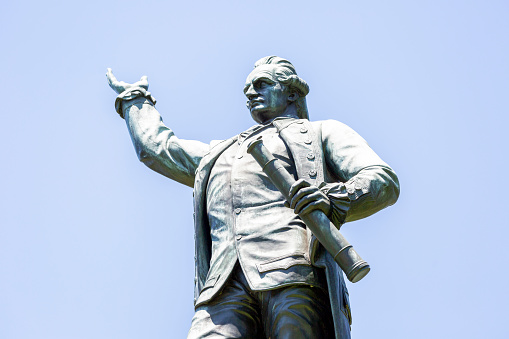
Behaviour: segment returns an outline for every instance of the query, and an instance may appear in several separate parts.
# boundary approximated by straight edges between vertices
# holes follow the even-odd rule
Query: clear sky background
[[[508,252],[508,188],[509,58],[509,3],[505,1],[323,1],[312,5],[304,1],[111,1],[59,2],[51,1],[4,1],[0,16],[2,118],[0,184],[0,339],[90,339],[185,338],[193,315],[194,247],[192,217],[192,190],[149,170],[137,160],[124,122],[114,111],[115,93],[108,87],[104,73],[109,66],[120,80],[134,82],[146,74],[164,121],[179,137],[204,141],[227,138],[253,126],[242,91],[244,80],[258,58],[273,54],[290,59],[311,88],[308,101],[311,120],[336,119],[354,128],[399,175],[402,193],[397,204],[373,216],[344,226],[342,231],[373,269],[359,284],[348,284],[353,312],[352,338],[508,338],[509,295]]]

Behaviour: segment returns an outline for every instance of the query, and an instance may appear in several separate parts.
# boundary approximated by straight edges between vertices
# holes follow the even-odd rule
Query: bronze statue
[[[335,259],[353,249],[339,246],[340,253],[329,253],[317,240],[303,219],[319,210],[333,235],[346,222],[366,217],[394,203],[399,196],[399,183],[393,170],[381,160],[358,134],[344,124],[334,120],[310,122],[305,98],[309,91],[307,83],[299,77],[290,61],[270,55],[259,60],[247,78],[244,91],[251,116],[259,124],[229,139],[208,144],[177,138],[172,130],[165,126],[155,107],[155,100],[148,91],[147,77],[133,84],[118,82],[109,69],[107,75],[110,86],[119,94],[115,103],[117,112],[125,119],[138,157],[148,167],[194,189],[195,255],[195,314],[187,338],[350,338],[351,317],[348,296],[342,272]],[[248,145],[261,138],[268,149],[277,159],[280,168],[289,172],[294,181],[287,194],[282,193],[248,151]],[[363,269],[359,279],[368,271],[360,259]]]

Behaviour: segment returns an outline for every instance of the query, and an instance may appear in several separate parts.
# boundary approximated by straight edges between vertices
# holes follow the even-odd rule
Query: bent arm
[[[137,155],[140,161],[153,170],[187,186],[193,187],[194,183],[195,172],[201,159],[209,150],[209,145],[198,141],[186,140],[177,138],[172,130],[164,125],[161,117],[150,100],[144,97],[139,97],[134,99],[123,102],[121,108]]]
[[[352,221],[367,217],[396,202],[399,195],[399,181],[394,171],[372,150],[364,139],[349,127],[337,121],[330,120],[322,123],[322,142],[330,181],[335,182],[325,184],[321,189],[329,198],[333,207],[332,220],[338,226],[345,222]]]

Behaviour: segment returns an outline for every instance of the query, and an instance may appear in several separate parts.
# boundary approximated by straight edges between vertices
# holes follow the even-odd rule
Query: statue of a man
[[[366,217],[394,203],[399,195],[399,183],[393,170],[381,160],[358,134],[344,124],[334,120],[309,122],[305,98],[310,88],[297,74],[291,62],[270,55],[256,62],[254,70],[248,75],[244,89],[248,108],[257,125],[229,139],[208,144],[180,139],[163,122],[155,107],[155,100],[149,92],[146,76],[134,84],[118,82],[109,69],[107,75],[110,86],[119,94],[115,105],[118,113],[125,119],[137,154],[141,162],[156,171],[194,189],[195,249],[195,313],[187,338],[350,338],[351,317],[347,292],[342,272],[329,253],[312,241],[312,235],[297,213],[306,213],[317,209],[323,211],[338,229],[343,223]],[[287,202],[247,150],[248,142],[261,136],[268,148],[297,180],[290,190],[291,201]]]

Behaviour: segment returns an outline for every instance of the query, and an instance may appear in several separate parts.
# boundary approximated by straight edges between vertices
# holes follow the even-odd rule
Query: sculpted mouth
[[[260,99],[253,99],[255,100],[251,100],[249,103],[249,107],[252,108],[257,105],[262,103],[264,101]]]

